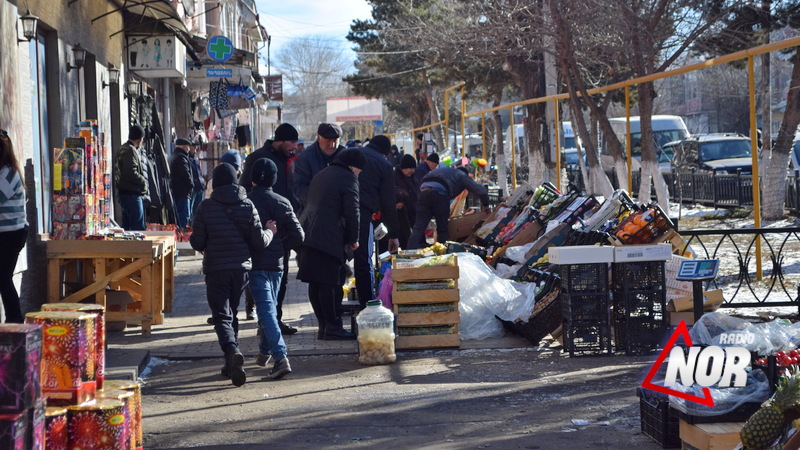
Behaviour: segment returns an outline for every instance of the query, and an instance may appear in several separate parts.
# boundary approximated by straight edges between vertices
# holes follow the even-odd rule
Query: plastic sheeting
[[[711,312],[702,316],[699,322],[692,327],[690,334],[694,345],[739,346],[762,355],[769,355],[781,350],[796,348],[800,342],[800,323],[794,324],[786,320],[775,320],[770,322],[753,324],[748,321],[717,312]]]

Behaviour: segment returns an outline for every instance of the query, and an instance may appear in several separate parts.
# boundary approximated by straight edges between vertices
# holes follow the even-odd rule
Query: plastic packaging
[[[781,350],[796,348],[800,340],[800,323],[794,324],[784,320],[776,320],[771,322],[753,324],[748,321],[717,312],[712,312],[703,315],[698,323],[692,327],[690,333],[694,345],[716,345],[720,346],[733,345],[746,348],[750,351],[763,355],[769,355]]]
[[[715,407],[711,407],[688,401],[675,396],[670,397],[670,406],[684,413],[696,416],[716,416],[730,413],[746,403],[761,403],[768,399],[771,395],[769,382],[765,374],[759,369],[748,372],[746,385],[739,388],[735,387],[727,388],[710,387],[711,395],[714,400]],[[672,388],[684,392],[703,397],[702,387],[695,385],[687,387],[677,382]]]
[[[394,314],[388,309],[382,306],[379,300],[372,300],[367,302],[366,308],[361,311],[356,318],[358,329],[359,363],[366,365],[390,364],[396,361],[395,347],[394,342],[395,337],[394,330]]]
[[[535,243],[535,241],[519,246],[512,247],[508,247],[506,250],[505,256],[513,261],[521,263],[525,263],[526,261],[525,255],[531,248]]]
[[[393,287],[392,270],[391,268],[387,268],[384,273],[378,290],[378,294],[375,298],[375,300],[380,300],[383,306],[388,309],[391,310],[393,306],[392,299],[392,291]]]

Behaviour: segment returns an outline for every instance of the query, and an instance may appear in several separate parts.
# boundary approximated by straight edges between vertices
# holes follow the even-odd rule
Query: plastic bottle
[[[383,307],[380,300],[372,300],[367,302],[366,308],[360,312],[356,318],[358,330],[359,358],[359,363],[366,365],[392,364],[396,359],[394,340],[394,314],[388,309]]]

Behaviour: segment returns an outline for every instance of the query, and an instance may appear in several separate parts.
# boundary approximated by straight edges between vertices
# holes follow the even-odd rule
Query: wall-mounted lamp
[[[66,67],[68,73],[72,69],[79,69],[83,67],[85,63],[86,55],[86,49],[82,48],[79,43],[72,48],[75,65],[73,66],[68,62]]]
[[[36,35],[39,18],[31,14],[29,10],[24,15],[20,17],[22,24],[24,40],[18,38],[18,42],[30,42]]]
[[[133,99],[140,97],[140,81],[133,79],[128,81],[126,87],[126,91],[124,97]]]
[[[102,83],[102,87],[105,88],[109,86],[118,84],[120,75],[120,69],[119,69],[112,66],[108,68],[109,81],[107,84],[104,80]]]

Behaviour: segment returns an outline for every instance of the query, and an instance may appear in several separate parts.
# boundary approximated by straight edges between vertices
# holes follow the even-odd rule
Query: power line
[[[396,76],[419,71],[426,70],[434,66],[427,66],[408,70],[394,73],[375,77],[350,81],[349,83],[358,83],[376,80],[380,79],[389,78]]]

